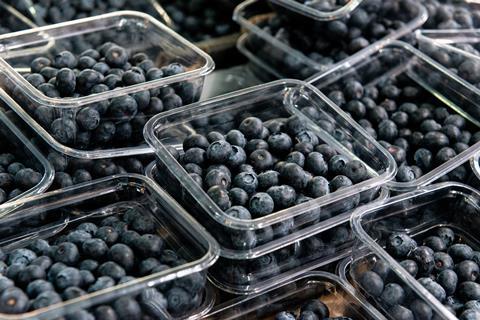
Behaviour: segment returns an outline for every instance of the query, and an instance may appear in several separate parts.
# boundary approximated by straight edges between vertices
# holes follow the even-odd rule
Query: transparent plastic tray
[[[424,236],[439,227],[450,227],[462,241],[471,245],[474,249],[478,249],[479,242],[477,226],[479,210],[480,193],[471,187],[457,183],[448,182],[429,186],[421,189],[392,198],[383,203],[372,206],[368,205],[356,211],[352,216],[351,224],[358,242],[353,251],[353,260],[350,273],[354,282],[358,283],[358,276],[367,270],[371,270],[377,261],[382,261],[388,265],[399,283],[410,289],[412,294],[425,303],[443,319],[458,319],[412,276],[391,256],[385,251],[384,247],[386,238],[393,232],[405,232],[415,239],[420,235]],[[363,250],[369,251],[367,256]],[[378,298],[370,297],[378,302]]]
[[[202,223],[212,222],[217,227],[240,230],[261,230],[269,226],[297,217],[296,227],[308,224],[306,217],[309,212],[330,204],[334,204],[347,197],[357,194],[365,195],[367,199],[371,199],[385,182],[392,178],[397,170],[392,157],[358,125],[354,122],[313,87],[300,81],[292,80],[282,80],[242,90],[188,106],[151,119],[145,129],[145,138],[156,152],[159,178],[163,186],[192,213],[202,217]],[[275,212],[267,216],[250,220],[234,219],[223,212],[194,181],[168,151],[168,147],[173,147],[182,152],[182,140],[192,132],[204,133],[216,130],[225,133],[235,126],[234,119],[240,119],[247,114],[265,120],[294,115],[301,117],[310,129],[314,131],[320,139],[351,159],[355,158],[365,162],[370,171],[370,179],[303,204]],[[304,115],[300,110],[305,106],[312,106],[318,110],[324,118],[333,123],[336,129],[344,131],[353,144],[353,151],[349,151],[342,144]]]
[[[38,149],[30,142],[8,117],[0,100],[0,139],[2,147],[0,153],[12,153],[15,157],[15,162],[20,162],[25,166],[33,169],[42,174],[42,178],[37,185],[27,190],[22,190],[23,192],[8,201],[13,201],[25,197],[42,193],[48,189],[52,183],[54,176],[54,170],[51,165]],[[6,166],[3,170],[7,170]]]
[[[349,221],[352,210],[344,213],[329,224],[313,225],[293,233],[286,237],[273,240],[250,251],[232,250],[220,245],[220,259],[209,271],[210,281],[223,291],[239,295],[251,294],[265,291],[280,282],[286,281],[309,270],[313,270],[330,264],[350,254],[353,242]],[[155,180],[158,174],[155,162],[152,162],[146,169],[146,176]],[[382,189],[375,201],[384,201],[390,195],[386,189]],[[209,229],[212,235],[220,241],[223,235],[213,229]],[[264,264],[262,268],[255,267],[259,262]],[[265,261],[271,262],[265,265]]]
[[[253,295],[246,298],[238,298],[218,306],[204,318],[213,320],[216,319],[222,320],[239,319],[273,319],[276,313],[283,311],[294,311],[298,313],[301,306],[306,302],[313,299],[318,299],[326,304],[329,309],[331,317],[349,316],[353,319],[385,319],[382,315],[369,304],[355,294],[350,285],[349,285],[334,275],[326,272],[317,271],[290,278],[287,282],[281,283],[277,283],[274,288],[262,294]]]
[[[27,29],[37,27],[34,23],[11,6],[3,2],[0,2],[0,30],[2,30],[0,33],[1,34],[5,33],[5,31],[13,32]]]
[[[42,5],[42,1],[36,0],[27,0],[23,1],[13,0],[5,0],[9,4],[36,23],[39,26],[44,26],[52,24],[54,22],[45,20],[45,15],[48,14],[48,10],[55,4],[47,5],[51,3],[48,1],[46,6],[44,1],[43,5],[40,9],[37,5]],[[171,25],[171,21],[158,0],[127,0],[120,10],[129,10],[142,12],[154,16],[155,18],[159,18],[166,24],[170,26]],[[97,14],[91,14],[93,10],[85,10],[90,12],[89,16],[94,16]]]
[[[327,11],[315,8],[315,1],[310,5],[305,4],[301,3],[303,1],[291,0],[270,0],[276,11],[278,11],[280,14],[291,15],[295,18],[300,19],[306,17],[316,20],[321,21],[329,21],[343,18],[349,14],[354,10],[361,4],[363,0],[348,0],[344,5],[330,11]]]
[[[131,141],[120,140],[115,142],[116,145],[104,145],[99,149],[89,145],[81,149],[73,147],[76,136],[70,145],[64,145],[53,138],[48,127],[42,124],[34,113],[39,106],[43,106],[51,110],[55,118],[76,116],[77,112],[87,106],[143,91],[149,90],[157,95],[160,88],[170,86],[182,99],[182,104],[185,105],[198,100],[202,91],[205,75],[212,71],[214,64],[209,56],[150,16],[137,12],[123,11],[30,30],[8,35],[0,36],[1,49],[0,54],[0,65],[2,69],[0,76],[1,85],[16,102],[12,107],[18,114],[58,151],[74,157],[93,159],[152,153],[151,149],[144,144],[142,134],[143,124],[152,114],[147,111],[139,112],[133,120],[138,128],[133,130],[136,134]],[[20,73],[30,72],[29,63],[38,56],[50,56],[59,50],[63,50],[66,46],[77,54],[93,44],[100,45],[107,41],[112,41],[124,47],[132,54],[141,51],[148,54],[158,68],[174,62],[183,64],[187,70],[183,73],[134,85],[119,88],[105,92],[76,98],[49,98],[31,85]],[[115,116],[108,116],[109,121],[116,121]]]
[[[153,223],[148,225],[165,240],[165,247],[174,251],[183,259],[166,270],[148,275],[105,289],[43,308],[18,315],[0,314],[1,319],[52,319],[82,309],[88,309],[101,304],[106,304],[125,296],[135,296],[145,289],[169,283],[182,287],[181,281],[185,281],[195,274],[206,276],[204,270],[213,264],[218,256],[218,246],[215,240],[170,197],[151,180],[141,175],[116,175],[90,183],[85,183],[79,186],[15,201],[0,208],[0,228],[2,232],[1,242],[3,251],[8,252],[12,250],[25,247],[37,239],[56,239],[83,222],[98,222],[107,217],[123,218],[125,214],[139,214],[146,219],[151,219]],[[161,309],[167,319],[180,317],[185,318],[194,317],[191,312],[205,313],[212,307],[214,294],[211,289],[204,290],[204,285],[197,288],[192,287],[192,305],[185,308],[180,314],[169,314],[168,310]],[[138,216],[135,221],[139,221]]]
[[[411,85],[426,90],[426,95],[436,103],[435,107],[444,106],[454,110],[453,114],[457,113],[466,119],[468,125],[475,129],[480,125],[478,118],[480,102],[479,97],[466,86],[464,81],[457,77],[453,77],[449,71],[422,53],[406,43],[395,41],[384,41],[376,47],[357,54],[326,72],[312,78],[308,81],[328,96],[332,89],[339,86],[348,79],[355,79],[364,85],[374,85],[380,81],[399,76],[406,77]],[[407,182],[390,181],[388,185],[392,190],[404,192],[429,184],[441,178],[446,179],[446,175],[469,160],[480,147],[480,143],[476,143],[450,160],[423,174],[420,178]]]
[[[321,64],[310,58],[304,53],[297,48],[292,47],[282,42],[261,28],[259,24],[271,18],[274,14],[266,1],[248,0],[238,5],[232,18],[251,34],[250,41],[246,42],[246,47],[255,55],[261,57],[262,61],[267,62],[270,68],[275,70],[283,77],[295,78],[303,80],[316,73],[323,72],[332,65]],[[425,8],[418,4],[418,15],[399,29],[385,37],[384,39],[398,39],[409,34],[413,30],[421,26],[427,20],[427,12]],[[318,30],[324,30],[325,26],[317,26]],[[330,56],[330,51],[324,55]]]

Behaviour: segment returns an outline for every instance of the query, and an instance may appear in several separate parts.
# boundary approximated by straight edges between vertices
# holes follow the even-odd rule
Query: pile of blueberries
[[[164,111],[180,107],[185,103],[190,103],[197,98],[197,87],[189,81],[170,86],[142,91],[128,95],[124,95],[90,104],[77,110],[69,109],[57,109],[47,105],[40,105],[26,97],[18,87],[12,88],[12,96],[20,102],[38,122],[61,144],[83,150],[89,149],[135,146],[143,142],[143,127],[149,117]],[[185,67],[179,63],[172,63],[159,69],[145,53],[140,52],[131,55],[126,49],[111,42],[106,42],[97,49],[89,49],[78,55],[68,51],[62,51],[50,57],[41,56],[34,59],[30,64],[31,73],[24,75],[25,79],[46,96],[52,98],[71,97],[75,98],[104,92],[118,88],[135,85],[179,74],[185,72]]]
[[[155,16],[156,12],[149,0],[62,0],[9,0],[9,3],[28,17],[32,16],[31,12],[34,12],[34,19],[45,24],[53,24],[70,21],[122,10],[134,10],[144,12],[149,14]],[[33,8],[29,7],[33,3]]]
[[[255,116],[240,117],[229,131],[212,131],[205,135],[198,133],[191,134],[183,140],[183,153],[170,149],[172,154],[187,172],[194,182],[203,188],[214,203],[229,216],[239,219],[248,220],[267,216],[274,212],[291,207],[348,187],[371,178],[363,161],[349,159],[321,140],[304,119],[296,115],[286,118],[272,118],[264,122]],[[237,250],[250,249],[276,238],[282,237],[292,232],[295,224],[294,219],[287,219],[281,222],[259,230],[234,231],[230,230],[219,240],[226,245]],[[309,219],[308,223],[314,223],[330,218],[330,213],[315,209],[308,213]],[[359,194],[343,201],[344,212],[357,206],[361,199]],[[333,130],[333,124],[323,120],[325,130]],[[307,107],[301,110],[308,110],[315,115],[320,114],[314,107]],[[352,146],[349,142],[345,141],[346,145]]]
[[[274,319],[277,320],[352,320],[352,318],[343,316],[339,317],[330,317],[330,311],[327,305],[321,301],[316,299],[312,299],[305,302],[302,306],[298,315],[294,312],[290,311],[283,311],[276,314]]]
[[[349,17],[327,22],[308,23],[304,26],[296,21],[279,14],[256,25],[277,40],[302,53],[322,67],[316,68],[306,64],[302,59],[296,57],[290,52],[284,52],[266,42],[261,38],[253,34],[249,36],[247,45],[251,51],[285,76],[301,79],[305,79],[317,72],[322,71],[333,64],[343,60],[364,48],[397,30],[419,15],[419,8],[416,1],[408,0],[365,0]],[[306,19],[299,20],[304,23]]]
[[[243,286],[251,286],[270,279],[279,274],[323,258],[328,259],[338,254],[342,254],[346,250],[350,248],[353,237],[350,227],[345,226],[340,226],[328,230],[319,234],[273,252],[251,260],[232,260],[221,258],[218,263],[213,266],[212,273],[222,282],[234,287]]]
[[[145,171],[145,166],[153,160],[153,157],[148,156],[138,157],[131,157],[93,160],[72,158],[61,154],[55,151],[48,152],[47,158],[55,170],[55,177],[52,185],[52,189],[59,189],[68,187],[93,180],[110,176],[117,174],[132,173],[144,175]]]
[[[43,177],[43,174],[28,166],[23,161],[27,159],[20,159],[13,154],[8,152],[0,154],[0,204],[1,204],[16,197],[39,184]]]
[[[422,5],[426,7],[429,17],[423,28],[426,29],[471,29],[480,27],[480,11],[477,4],[466,4],[461,1],[451,0],[421,0]]]
[[[233,10],[233,6],[223,4],[222,1],[208,0],[161,0],[160,2],[164,7],[165,10],[173,21],[175,29],[183,36],[192,41],[196,42],[203,41],[232,34],[238,31],[238,25],[231,19]]]
[[[16,248],[0,255],[0,313],[19,314],[39,309],[64,301],[73,299],[120,284],[133,281],[138,277],[148,276],[187,263],[181,256],[179,251],[172,250],[164,238],[156,234],[156,224],[152,217],[141,210],[132,208],[121,214],[110,216],[100,220],[84,219],[68,230],[47,240],[37,239],[30,242],[26,247]],[[202,302],[206,278],[204,274],[195,273],[188,276],[147,289],[136,295],[126,295],[109,304],[93,307],[88,310],[81,310],[65,316],[65,320],[118,319],[163,319],[166,311],[175,316],[183,315]]]
[[[406,233],[394,233],[389,236],[386,245],[387,252],[396,259],[407,272],[417,279],[420,284],[422,285],[452,313],[463,320],[480,319],[480,253],[467,244],[464,236],[447,227],[441,227],[433,230],[419,240],[420,245]],[[387,264],[381,260],[378,260],[371,271],[366,271],[359,275],[359,282],[364,290],[371,296],[377,298],[383,306],[394,319],[410,320],[417,319],[433,319],[434,311],[424,302],[411,293],[409,288],[396,283],[395,276]]]
[[[361,83],[369,81],[368,70],[360,70],[356,74],[323,89],[330,99],[347,112],[391,153],[400,168],[395,179],[399,182],[409,182],[417,179],[442,164],[450,160],[480,140],[480,132],[476,129],[461,116],[453,112],[447,107],[439,106],[439,101],[405,73],[399,75],[395,77],[389,76],[381,79],[372,85],[365,86]],[[459,166],[437,181],[465,181],[469,175],[469,166]],[[386,70],[380,61],[373,61],[371,65],[377,76],[381,70]]]

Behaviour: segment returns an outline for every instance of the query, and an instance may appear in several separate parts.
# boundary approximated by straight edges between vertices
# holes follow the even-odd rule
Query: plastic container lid
[[[319,63],[309,57],[301,51],[286,44],[264,30],[258,26],[258,21],[262,21],[272,16],[271,10],[266,6],[264,1],[254,0],[247,0],[238,5],[234,12],[233,19],[237,22],[250,33],[252,37],[256,37],[265,42],[267,60],[263,59],[264,63],[268,61],[274,70],[276,64],[282,64],[287,60],[295,66],[295,72],[299,72],[303,74],[301,70],[306,69],[308,74],[311,75],[319,72],[323,72],[330,67]],[[394,32],[384,37],[382,40],[389,39],[398,39],[410,33],[422,25],[428,17],[427,10],[422,6],[418,4],[418,15],[410,21],[404,23],[404,25]],[[277,70],[284,77],[292,77],[294,74],[284,74]],[[272,49],[266,47],[271,45]],[[376,46],[371,44],[370,47]]]
[[[346,283],[336,276],[332,274],[320,271],[316,271],[293,277],[285,282],[277,283],[275,287],[265,293],[253,295],[246,298],[237,298],[226,302],[215,307],[213,311],[204,318],[213,320],[216,319],[222,320],[239,319],[269,319],[274,317],[276,313],[283,311],[298,311],[305,302],[318,299],[326,304],[329,309],[331,317],[349,316],[355,319],[385,319],[379,312],[363,299],[357,296],[351,286]]]
[[[366,271],[365,266],[373,267],[372,262],[379,259],[387,264],[396,275],[400,282],[408,286],[416,296],[422,300],[444,319],[457,319],[452,313],[411,275],[401,266],[399,262],[386,252],[384,248],[386,238],[394,232],[405,232],[415,239],[417,236],[421,236],[440,227],[452,228],[458,237],[474,247],[479,243],[477,224],[479,212],[478,205],[480,198],[480,193],[473,188],[459,183],[448,182],[429,186],[391,198],[385,202],[367,205],[355,211],[352,216],[351,223],[354,232],[359,242],[353,249],[352,273],[354,281],[357,270],[360,274]],[[362,247],[370,253],[367,257]]]
[[[307,1],[297,0],[268,0],[273,4],[280,6],[286,9],[294,12],[302,16],[310,18],[315,20],[322,21],[327,21],[339,19],[345,17],[361,4],[363,0],[347,0],[343,6],[338,6],[338,8],[328,11],[315,8],[315,4],[322,1],[308,1],[312,4],[307,4],[301,3]]]
[[[56,150],[73,157],[93,159],[152,153],[148,146],[143,145],[143,138],[135,145],[122,145],[116,149],[104,144],[101,149],[90,147],[81,149],[65,145],[54,139],[46,127],[41,125],[33,113],[40,105],[50,109],[58,117],[75,115],[83,107],[110,99],[149,90],[158,90],[163,87],[170,86],[184,90],[185,97],[180,93],[175,92],[183,97],[182,103],[187,104],[197,100],[201,93],[204,77],[214,69],[214,62],[208,55],[150,16],[142,13],[130,11],[123,11],[24,31],[1,36],[0,65],[3,69],[1,73],[2,86],[18,103],[10,106]],[[101,43],[112,41],[132,52],[142,51],[147,53],[158,68],[174,62],[182,63],[187,70],[179,74],[82,97],[50,98],[31,85],[21,74],[30,71],[29,64],[34,58],[45,55],[50,56],[57,50],[63,50],[66,46],[73,49],[73,53],[78,54],[94,42]],[[153,114],[146,114],[147,118]]]
[[[19,162],[26,166],[36,170],[42,174],[42,178],[37,185],[25,191],[7,202],[13,201],[25,197],[42,193],[50,187],[54,178],[54,170],[52,166],[42,154],[23,134],[12,122],[4,112],[4,110],[0,109],[0,139],[2,146],[0,153],[12,153],[15,157],[15,162]]]
[[[460,78],[452,76],[450,72],[418,50],[407,44],[399,41],[384,41],[377,46],[356,54],[342,63],[324,73],[311,78],[307,81],[312,84],[328,95],[334,86],[352,76],[365,85],[374,83],[391,76],[405,75],[417,86],[425,89],[427,93],[444,106],[452,109],[457,113],[474,124],[477,124],[478,107],[480,103],[480,95],[471,91]],[[480,147],[480,143],[476,143],[450,160],[430,170],[420,177],[409,182],[389,181],[388,185],[391,190],[405,192],[430,184],[471,159]]]
[[[117,175],[57,191],[12,202],[0,207],[0,228],[2,232],[2,249],[6,252],[18,248],[23,248],[36,239],[55,239],[83,222],[97,222],[106,217],[126,219],[126,215],[131,214],[137,215],[136,222],[141,223],[138,215],[153,222],[147,225],[165,241],[165,247],[174,251],[184,260],[174,267],[148,275],[111,287],[83,295],[78,298],[55,304],[45,308],[14,315],[1,314],[0,319],[52,319],[82,309],[87,309],[99,304],[106,304],[118,298],[137,294],[146,289],[170,282],[180,285],[177,280],[202,272],[214,263],[218,256],[218,245],[214,239],[169,196],[151,180],[141,175]],[[193,311],[204,313],[213,305],[212,298],[214,293],[209,289],[200,296],[209,301],[200,301],[198,307]],[[166,318],[182,316],[189,317],[192,310],[184,310],[183,314],[178,315],[164,314]],[[145,225],[140,224],[131,228],[135,230],[146,230]],[[192,294],[198,291],[190,284]]]

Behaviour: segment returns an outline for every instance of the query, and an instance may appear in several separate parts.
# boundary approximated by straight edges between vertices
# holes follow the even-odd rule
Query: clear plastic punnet
[[[1,203],[5,202],[17,200],[21,198],[45,192],[51,186],[54,176],[54,170],[52,166],[42,154],[25,136],[8,117],[5,111],[4,106],[0,101],[0,135],[1,147],[0,149],[2,181]],[[22,169],[22,173],[17,173]],[[24,177],[23,170],[26,174]]]
[[[339,104],[343,110],[351,110],[353,119],[362,123],[369,123],[372,134],[379,134],[382,120],[375,122],[376,117],[384,110],[383,121],[398,121],[398,135],[394,140],[383,136],[377,136],[378,140],[385,140],[381,144],[397,157],[396,138],[403,138],[410,142],[410,148],[406,152],[405,157],[396,158],[399,168],[396,179],[387,183],[392,190],[404,192],[438,181],[465,181],[470,169],[465,163],[470,160],[480,147],[475,134],[479,129],[478,117],[479,95],[471,91],[460,78],[451,75],[452,73],[424,54],[405,43],[397,41],[385,41],[376,47],[357,54],[328,71],[312,78],[308,81]],[[440,123],[448,124],[451,119],[447,121],[437,116],[437,109],[451,118],[460,120],[462,130],[467,132],[462,148],[456,150],[449,159],[435,158],[439,149],[428,144],[434,140],[428,138],[432,134],[420,126],[423,120],[434,119]],[[353,109],[349,109],[354,98],[349,98],[344,101],[336,99],[347,83],[359,83],[365,89],[362,100],[372,108],[369,112],[358,112]],[[431,148],[432,160],[428,165],[421,164],[419,159],[414,159],[417,149]],[[398,176],[406,159],[407,166],[418,166],[420,171],[416,170],[409,176]],[[385,87],[401,90],[399,94],[390,95],[388,90],[370,98],[369,94]],[[405,113],[410,122],[403,124],[396,119],[396,110]],[[441,145],[451,149],[461,140],[447,136],[448,143]],[[430,135],[424,140],[424,134]],[[442,127],[437,132],[444,132]],[[404,95],[403,88],[408,89]]]
[[[388,197],[388,192],[379,188],[394,175],[396,170],[393,160],[386,151],[378,152],[376,142],[365,134],[362,129],[331,104],[320,92],[302,82],[294,80],[278,81],[232,93],[186,107],[153,119],[147,125],[145,132],[146,139],[156,151],[157,161],[155,169],[152,164],[147,173],[173,196],[212,233],[222,247],[221,255],[229,269],[229,275],[220,263],[212,269],[217,285],[222,285],[225,290],[242,294],[261,291],[274,283],[270,279],[282,277],[290,272],[301,272],[303,263],[311,266],[328,263],[350,249],[351,236],[346,224],[352,209],[360,204]],[[319,138],[343,155],[361,160],[369,167],[369,179],[309,201],[276,211],[262,217],[241,220],[230,215],[228,210],[222,210],[174,157],[170,152],[183,154],[183,140],[192,133],[205,134],[213,130],[225,134],[248,116],[255,116],[265,121],[294,116],[300,117]],[[334,125],[336,134],[345,133],[335,138],[325,131],[325,120]],[[306,107],[313,107],[322,114],[311,113],[311,120],[303,112],[313,111]],[[301,249],[301,240],[311,246],[311,251]],[[346,147],[340,141],[347,137],[352,140]],[[267,264],[264,272],[257,267],[263,263]],[[233,274],[238,270],[238,276]]]
[[[310,1],[310,3],[301,3],[308,1],[296,0],[270,0],[270,1],[274,7],[279,13],[287,15],[292,15],[296,18],[301,18],[308,17],[308,18],[320,21],[327,21],[339,19],[349,15],[354,10],[361,4],[363,0],[358,0],[336,1],[333,8],[330,10],[326,10],[321,7],[317,8],[316,6],[320,1]],[[344,3],[343,5],[339,3]]]
[[[161,112],[197,101],[201,94],[205,75],[212,71],[214,64],[209,56],[150,16],[139,12],[123,11],[34,29],[1,36],[0,64],[2,68],[0,75],[1,86],[15,101],[14,110],[33,128],[58,151],[77,158],[98,159],[153,153],[143,140],[143,126],[150,117]],[[77,60],[77,79],[76,90],[81,88],[85,94],[77,92],[71,95],[60,94],[60,85],[55,74],[59,73],[60,66],[70,65],[70,55],[64,51],[70,51]],[[69,82],[61,80],[62,90],[69,90]],[[90,70],[91,55],[99,60]],[[40,76],[49,79],[50,83],[41,83]],[[27,76],[35,72],[35,82]],[[52,67],[44,66],[48,63],[43,57],[51,61]]]
[[[281,26],[279,15],[273,12],[267,1],[248,0],[238,5],[232,18],[250,33],[245,40],[245,47],[255,56],[284,78],[294,78],[303,80],[319,72],[323,72],[336,63],[342,61],[364,47],[355,45],[348,49],[347,37],[338,36],[329,38],[326,30],[328,21],[316,21],[314,26],[303,27],[307,30],[302,30],[300,26],[287,26],[276,31],[272,30],[269,25],[270,19],[277,19],[276,24]],[[368,46],[375,46],[376,41],[387,39],[398,39],[409,34],[424,23],[427,18],[427,12],[425,8],[417,3],[413,3],[413,7],[409,8],[409,15],[404,12],[406,16],[398,16],[397,21],[400,27],[370,40]],[[316,37],[307,38],[316,34],[321,35],[323,40],[318,42]],[[359,7],[369,5],[368,1],[364,1]],[[287,37],[286,32],[293,33],[292,37]],[[292,38],[291,42],[285,38]],[[328,41],[323,38],[327,37]]]
[[[6,257],[2,263],[25,262],[18,255],[23,253],[28,265],[23,268],[34,268],[35,263],[30,259],[43,260],[45,279],[53,283],[44,294],[27,288],[29,303],[25,307],[19,306],[14,314],[0,313],[0,319],[52,319],[75,313],[85,316],[85,312],[98,315],[104,312],[122,317],[140,318],[144,316],[159,319],[198,318],[206,314],[214,304],[214,291],[207,282],[205,270],[215,262],[218,256],[218,243],[170,197],[151,180],[141,175],[118,175],[77,186],[12,202],[0,208],[1,247]],[[76,289],[63,288],[76,278],[71,271],[86,270],[89,277],[82,277]],[[26,289],[21,276],[14,278],[13,286]],[[142,239],[155,241],[158,245],[139,247]],[[105,252],[92,245],[101,241],[108,244]],[[71,276],[64,284],[61,280],[64,270],[68,270]],[[93,272],[98,278],[91,279]],[[158,264],[147,264],[145,260]],[[128,246],[136,248],[133,252]]]
[[[385,319],[379,312],[363,299],[357,296],[351,286],[343,281],[338,277],[330,273],[319,271],[311,272],[291,278],[288,281],[276,284],[276,286],[265,293],[253,295],[246,298],[238,298],[216,306],[205,318],[211,320],[217,319],[222,320],[245,319],[272,319],[278,313],[284,311],[293,313],[298,316],[303,306],[309,303],[320,301],[324,303],[328,309],[330,317],[349,317],[353,319]]]
[[[471,294],[477,293],[479,285],[469,278],[464,278],[458,265],[474,262],[455,254],[456,247],[478,250],[478,235],[477,231],[480,195],[477,190],[459,183],[448,182],[429,186],[391,198],[385,202],[359,208],[352,216],[351,224],[358,242],[353,249],[353,258],[350,268],[350,276],[354,284],[361,288],[378,309],[383,309],[386,315],[410,314],[422,310],[432,313],[442,319],[457,319],[464,313],[470,312],[466,302],[475,298]],[[382,292],[390,290],[398,285],[403,286],[404,294],[403,299],[392,301]],[[443,282],[445,268],[447,273],[459,272],[456,288],[447,286],[447,282]],[[440,247],[447,246],[445,250],[431,243],[441,238]],[[418,253],[426,251],[425,259],[422,264]],[[448,262],[449,258],[452,264],[457,263],[457,267],[450,271]],[[374,279],[383,279],[383,291],[378,282]],[[417,264],[419,270],[414,270],[412,262]],[[429,255],[436,258],[430,260]],[[431,272],[432,277],[426,276]],[[435,273],[438,277],[432,278]]]

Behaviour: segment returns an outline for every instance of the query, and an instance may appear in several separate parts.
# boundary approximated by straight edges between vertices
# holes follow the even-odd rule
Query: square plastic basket
[[[145,109],[138,107],[135,113],[120,116],[115,113],[102,115],[100,124],[108,122],[118,125],[130,124],[132,133],[130,138],[124,139],[112,137],[108,143],[96,142],[93,138],[85,140],[89,135],[93,136],[95,132],[77,128],[72,135],[69,123],[54,129],[69,130],[66,139],[63,134],[55,139],[52,135],[54,131],[50,126],[50,119],[76,119],[77,113],[87,107],[102,108],[106,103],[107,111],[113,99],[132,97],[142,100],[144,96],[166,99],[161,92],[173,91],[183,105],[197,101],[201,94],[205,75],[212,71],[214,64],[209,56],[150,16],[139,12],[124,11],[43,27],[6,35],[0,37],[1,50],[0,54],[2,70],[0,76],[1,85],[18,104],[14,109],[21,117],[58,151],[73,157],[93,159],[152,153],[151,149],[144,144],[142,133],[144,123],[160,109]],[[175,75],[168,75],[162,78],[81,97],[55,98],[48,97],[30,84],[22,75],[30,72],[30,62],[40,56],[52,57],[60,51],[67,49],[76,55],[87,49],[99,46],[109,40],[125,48],[130,55],[139,52],[145,52],[157,68],[174,63],[182,64],[185,70]]]
[[[206,313],[214,304],[214,294],[207,284],[205,270],[215,262],[218,256],[218,246],[215,240],[169,196],[149,179],[139,175],[118,175],[77,186],[16,201],[0,207],[0,227],[2,231],[1,244],[2,250],[7,254],[16,249],[27,247],[35,241],[41,239],[49,241],[51,245],[69,240],[67,234],[81,224],[85,222],[112,226],[105,221],[116,222],[118,232],[122,234],[128,230],[135,230],[142,234],[150,232],[158,235],[164,242],[162,253],[158,257],[168,267],[161,270],[148,272],[143,276],[96,291],[91,291],[77,298],[68,300],[35,310],[13,315],[1,314],[0,319],[52,319],[84,309],[90,310],[101,304],[109,304],[122,298],[129,297],[137,299],[138,294],[149,288],[156,288],[162,293],[168,296],[170,290],[183,288],[189,292],[190,300],[181,302],[181,309],[167,302],[164,307],[151,305],[152,309],[140,304],[143,314],[163,319],[182,318],[196,318]],[[128,219],[127,228],[120,226]],[[125,243],[121,234],[118,241]],[[139,250],[134,253],[138,259]],[[132,275],[135,270],[127,272]]]
[[[441,227],[448,227],[454,231],[456,241],[469,244],[477,251],[479,242],[477,229],[478,223],[478,204],[480,200],[480,195],[477,190],[462,184],[448,182],[430,186],[392,198],[384,202],[358,209],[352,216],[352,227],[358,241],[353,250],[353,261],[350,268],[350,274],[353,281],[365,290],[370,289],[360,284],[362,274],[368,271],[378,272],[379,268],[378,263],[388,266],[392,277],[387,276],[385,284],[394,281],[403,286],[413,299],[419,299],[442,319],[458,319],[453,314],[409,273],[403,268],[397,260],[386,251],[385,247],[388,237],[397,232],[403,232],[419,242],[427,236],[432,234]],[[378,296],[369,295],[369,298],[376,302],[378,309],[381,306],[386,307]],[[391,307],[384,310],[387,314],[391,313]],[[403,307],[409,308],[407,298]],[[463,282],[459,280],[458,286]]]
[[[478,95],[467,87],[462,79],[455,77],[446,69],[422,53],[406,43],[385,41],[377,47],[361,52],[326,72],[312,78],[308,81],[328,96],[335,90],[340,90],[346,81],[354,79],[367,87],[374,86],[383,81],[394,79],[400,79],[407,85],[422,91],[421,100],[404,99],[400,96],[392,99],[395,103],[412,102],[418,104],[426,103],[433,104],[435,108],[440,107],[445,107],[453,110],[452,114],[458,114],[467,120],[467,128],[471,130],[478,130],[478,108],[480,101]],[[388,185],[392,190],[404,192],[429,184],[439,179],[447,179],[452,180],[456,179],[456,170],[461,170],[462,175],[469,170],[468,166],[462,168],[463,164],[472,158],[480,146],[480,144],[475,143],[448,161],[432,167],[429,171],[409,182],[390,181]],[[382,96],[378,95],[378,101],[373,101],[378,105],[382,104]],[[407,151],[407,159],[413,156],[412,151]],[[356,121],[368,118],[355,116]],[[346,108],[348,101],[342,104],[342,108]]]
[[[256,56],[268,64],[270,68],[275,70],[283,77],[300,79],[303,80],[317,73],[325,71],[332,66],[331,62],[318,62],[309,56],[307,52],[302,52],[299,46],[294,47],[283,41],[284,35],[282,34],[275,36],[266,31],[264,28],[269,19],[278,16],[272,10],[266,1],[248,0],[238,5],[235,10],[233,18],[237,22],[250,33],[249,39],[246,43],[246,47]],[[427,20],[427,11],[423,6],[418,5],[413,11],[417,13],[408,21],[398,20],[403,22],[402,26],[386,36],[381,40],[390,39],[398,39],[407,35],[420,26]],[[305,31],[295,26],[286,25],[286,29],[297,32],[305,36],[316,32],[325,35],[326,22],[316,21],[316,25],[307,27]],[[322,49],[318,53],[328,58],[331,58],[336,55],[335,50],[331,50]],[[342,49],[346,45],[337,40],[329,42],[333,45],[339,43],[338,49]],[[366,4],[367,1],[363,1],[359,8]],[[375,46],[374,42],[369,46]],[[315,43],[312,39],[310,42]],[[339,63],[341,60],[334,62]]]
[[[375,308],[356,295],[350,286],[335,275],[325,272],[317,271],[294,277],[285,282],[276,284],[274,288],[262,294],[255,295],[245,298],[238,298],[227,302],[216,307],[206,318],[211,320],[218,319],[226,320],[235,319],[270,319],[274,317],[277,312],[286,311],[298,313],[302,305],[311,300],[319,300],[325,303],[330,312],[330,317],[351,317],[355,319],[385,319]]]
[[[302,0],[270,0],[276,11],[277,11],[281,14],[290,15],[294,18],[300,19],[305,17],[319,21],[329,21],[343,18],[353,11],[361,4],[363,0],[347,0],[344,5],[336,5],[336,7],[331,10],[325,10],[315,7],[315,2],[308,4],[302,3]]]

